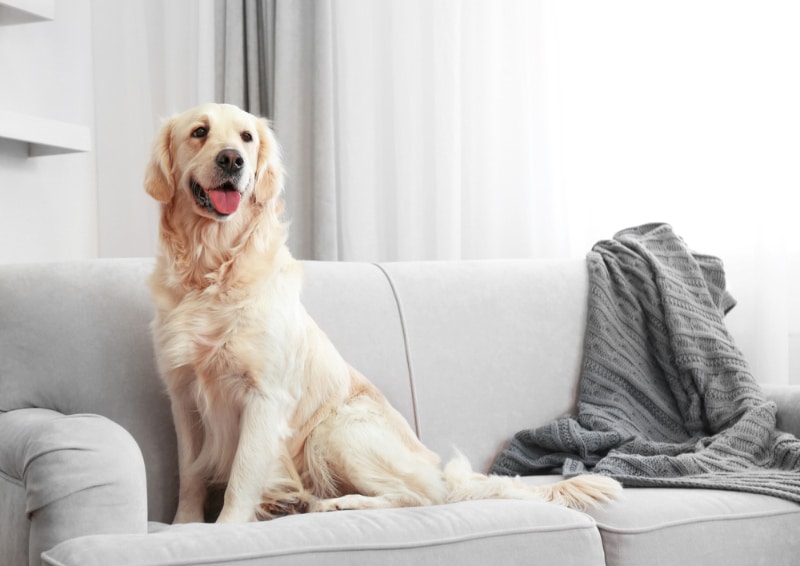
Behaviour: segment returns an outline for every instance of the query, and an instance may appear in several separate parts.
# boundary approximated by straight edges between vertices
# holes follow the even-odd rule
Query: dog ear
[[[283,169],[280,158],[280,150],[276,140],[267,120],[263,118],[258,118],[256,127],[258,132],[259,146],[258,159],[255,176],[255,186],[254,195],[257,202],[262,203],[267,203],[283,191]]]
[[[170,119],[163,123],[154,141],[151,157],[146,169],[144,184],[147,193],[156,200],[163,203],[169,202],[173,197],[175,190],[175,185],[172,173],[171,141],[174,119]]]

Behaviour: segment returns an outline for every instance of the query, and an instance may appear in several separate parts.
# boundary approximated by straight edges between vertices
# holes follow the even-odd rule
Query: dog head
[[[282,172],[277,144],[266,120],[252,115],[230,104],[205,104],[189,110],[166,121],[157,136],[146,172],[144,185],[148,194],[161,203],[169,203],[179,199],[192,209],[196,214],[215,221],[224,222],[236,215],[244,203],[266,204],[282,192]]]

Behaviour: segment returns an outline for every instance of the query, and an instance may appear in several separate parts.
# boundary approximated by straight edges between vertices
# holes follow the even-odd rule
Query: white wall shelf
[[[0,25],[11,25],[53,20],[55,16],[55,0],[0,0]]]
[[[91,135],[88,127],[4,110],[0,110],[0,138],[27,145],[27,152],[30,157],[89,151],[91,147]],[[55,20],[55,0],[0,0],[0,26],[32,23]]]
[[[28,145],[28,155],[32,157],[77,152],[86,152],[91,150],[91,136],[89,127],[81,125],[52,120],[13,112],[0,110],[0,138],[14,140]]]

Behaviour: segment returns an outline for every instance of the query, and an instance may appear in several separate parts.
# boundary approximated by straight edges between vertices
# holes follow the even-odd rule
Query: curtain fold
[[[216,0],[216,42],[222,46],[217,55],[216,100],[238,105],[250,112],[270,119],[281,146],[286,171],[286,198],[289,217],[291,221],[290,245],[296,257],[323,260],[340,260],[338,226],[338,192],[335,147],[334,78],[333,12],[330,0],[234,0]]]
[[[335,3],[335,117],[337,121],[341,258],[363,260],[405,260],[551,256],[563,254],[566,235],[558,220],[560,196],[550,190],[551,165],[547,153],[544,49],[542,45],[543,12],[540,2],[506,0],[499,6],[486,0],[392,1],[349,0]]]
[[[252,113],[268,117],[273,115],[274,101],[276,13],[276,0],[215,0],[215,40],[217,47],[215,62],[216,79],[215,86],[216,100],[228,102],[241,107]]]

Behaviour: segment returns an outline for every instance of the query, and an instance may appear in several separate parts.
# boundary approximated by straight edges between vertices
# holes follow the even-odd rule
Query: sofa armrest
[[[66,415],[46,409],[19,409],[0,414],[0,501],[9,502],[0,513],[0,548],[14,549],[14,564],[41,564],[40,554],[62,541],[83,535],[109,533],[145,533],[147,529],[147,501],[144,463],[138,446],[127,431],[112,421],[97,415]]]
[[[777,428],[785,432],[791,433],[795,436],[800,437],[800,386],[794,385],[763,385],[762,388],[768,400],[775,402],[777,406]]]

